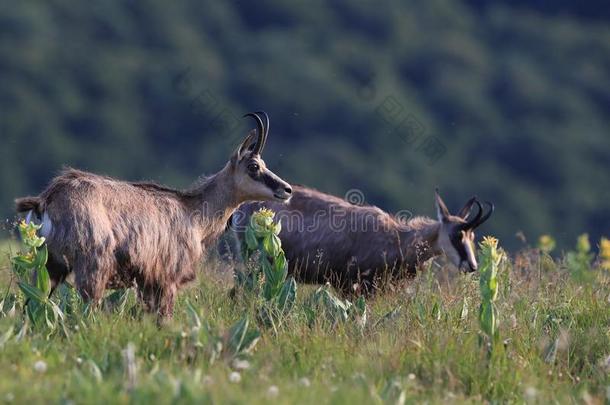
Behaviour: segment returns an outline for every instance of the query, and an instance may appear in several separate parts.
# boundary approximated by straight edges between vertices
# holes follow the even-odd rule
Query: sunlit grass
[[[278,403],[395,403],[403,398],[408,402],[476,402],[484,400],[558,402],[582,401],[589,397],[603,404],[610,382],[610,322],[608,273],[597,269],[588,269],[594,276],[586,284],[570,274],[568,268],[534,252],[525,252],[500,268],[497,277],[501,280],[497,298],[499,330],[505,353],[501,361],[488,363],[486,350],[479,345],[478,307],[480,302],[477,276],[456,274],[446,269],[429,270],[411,281],[368,300],[369,318],[364,331],[348,323],[332,328],[322,324],[308,325],[301,308],[313,288],[299,286],[295,314],[276,333],[266,330],[244,370],[222,359],[211,365],[207,353],[192,346],[188,339],[187,301],[193,305],[213,330],[224,331],[247,312],[254,317],[253,309],[229,298],[230,278],[218,271],[226,266],[215,259],[200,276],[198,281],[179,296],[173,321],[159,330],[155,317],[142,314],[132,297],[123,313],[96,310],[91,317],[69,323],[66,337],[58,332],[47,338],[44,333],[34,333],[19,339],[13,334],[2,337],[17,321],[18,314],[0,319],[0,401],[72,402],[155,403],[185,402],[244,403],[268,403],[271,397]],[[135,345],[137,370],[135,388],[128,387],[122,352],[130,342]],[[229,375],[238,371],[240,382],[231,382]],[[385,315],[398,308],[393,317]]]

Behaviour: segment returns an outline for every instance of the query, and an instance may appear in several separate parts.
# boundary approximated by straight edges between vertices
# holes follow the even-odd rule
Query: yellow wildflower
[[[591,248],[589,240],[589,236],[586,232],[578,237],[577,242],[576,248],[578,253],[586,253],[590,252]]]
[[[539,249],[543,252],[548,254],[549,253],[554,250],[556,246],[556,242],[553,237],[549,236],[551,235],[544,235],[540,236],[538,244]]]
[[[610,271],[610,239],[609,239],[602,237],[600,243],[600,251],[599,255],[601,260],[601,265],[603,269]]]

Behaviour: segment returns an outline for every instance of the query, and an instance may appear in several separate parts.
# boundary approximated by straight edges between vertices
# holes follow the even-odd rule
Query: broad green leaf
[[[18,265],[28,269],[34,267],[35,259],[35,257],[28,257],[24,255],[18,255],[14,257],[13,256],[12,261],[14,265]]]
[[[240,353],[250,353],[258,342],[261,336],[259,329],[255,329],[247,332],[244,337],[240,349]]]
[[[297,289],[297,285],[295,280],[292,276],[289,280],[284,283],[280,292],[278,299],[278,306],[280,310],[284,313],[289,312],[293,305],[296,300]]]
[[[229,330],[228,337],[228,345],[229,349],[234,353],[232,354],[237,354],[240,350],[245,336],[249,325],[249,321],[248,317],[245,317],[240,320]]]
[[[35,268],[38,269],[43,267],[46,265],[48,258],[48,251],[46,246],[43,247],[43,248],[36,252],[34,263]]]
[[[270,255],[274,258],[278,256],[278,255],[281,250],[281,242],[278,236],[274,234],[271,234],[270,237],[271,251],[269,251]]]
[[[248,249],[252,251],[258,248],[258,241],[252,227],[247,227],[245,234],[245,238]]]
[[[44,302],[46,299],[46,295],[39,289],[26,283],[19,281],[18,284],[19,287],[26,296],[28,298],[37,302]]]
[[[288,263],[286,259],[285,255],[283,251],[280,251],[278,255],[277,254],[274,260],[274,266],[276,270],[281,269],[285,269],[286,271],[288,267]]]
[[[37,268],[36,273],[36,286],[44,295],[46,297],[48,296],[51,288],[50,285],[50,280],[49,275],[47,269],[43,266]]]
[[[26,311],[29,317],[33,324],[37,326],[42,324],[42,321],[45,320],[46,322],[46,315],[45,306],[38,301],[30,300],[26,307]]]

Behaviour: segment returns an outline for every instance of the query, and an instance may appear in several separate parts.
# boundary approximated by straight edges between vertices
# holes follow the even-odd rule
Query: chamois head
[[[234,153],[230,162],[232,168],[239,199],[242,201],[253,200],[273,200],[287,202],[290,198],[292,193],[292,189],[290,185],[268,169],[261,157],[262,151],[265,145],[269,129],[269,118],[265,112],[257,112],[255,113],[248,113],[243,117],[252,117],[256,122],[257,128],[252,130],[240,146]],[[260,115],[264,116],[265,122],[262,120]]]
[[[440,226],[437,243],[437,248],[442,251],[453,264],[461,270],[466,262],[470,272],[476,271],[478,267],[476,259],[475,237],[474,230],[488,219],[493,212],[494,206],[489,202],[484,202],[489,208],[487,213],[483,215],[483,209],[476,197],[472,197],[456,215],[451,215],[445,204],[439,195],[437,190],[435,194],[435,201],[438,219]],[[476,215],[471,216],[471,212],[474,205],[479,209]]]

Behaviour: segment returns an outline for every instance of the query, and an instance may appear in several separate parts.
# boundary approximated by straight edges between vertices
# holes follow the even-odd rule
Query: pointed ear
[[[230,161],[236,162],[242,159],[246,153],[251,152],[254,148],[258,138],[256,130],[252,129],[246,137],[240,146],[233,154]]]
[[[435,194],[435,202],[437,213],[437,215],[439,222],[446,222],[446,220],[450,215],[449,211],[440,196],[438,192],[438,189],[436,189]]]
[[[476,196],[473,196],[472,198],[468,200],[464,206],[459,212],[457,216],[465,220],[466,220],[467,216],[469,215],[473,205],[476,200]]]

